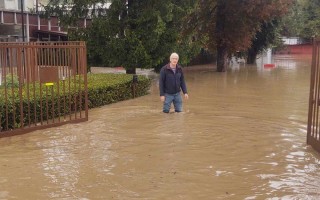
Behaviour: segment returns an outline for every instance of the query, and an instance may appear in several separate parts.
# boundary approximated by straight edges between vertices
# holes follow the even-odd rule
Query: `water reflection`
[[[184,113],[176,114],[162,114],[157,82],[154,82],[150,95],[90,110],[90,118],[88,122],[79,124],[71,124],[10,138],[0,139],[0,199],[157,199],[309,199],[320,199],[319,184],[320,176],[319,155],[306,145],[306,131],[308,104],[310,60],[290,59],[295,65],[277,64],[275,68],[267,69],[250,65],[240,65],[238,69],[229,68],[226,73],[217,73],[209,66],[185,68],[186,77],[190,96],[189,101],[184,102]]]

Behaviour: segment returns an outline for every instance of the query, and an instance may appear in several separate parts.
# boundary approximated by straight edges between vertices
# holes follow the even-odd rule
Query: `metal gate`
[[[88,120],[87,74],[86,49],[84,42],[37,42],[33,43],[0,43],[0,125],[0,137],[5,136],[19,134],[39,129],[60,125],[67,123],[84,121]]]
[[[314,149],[320,152],[320,121],[319,117],[320,111],[319,113],[320,99],[320,62],[319,64],[320,52],[319,50],[320,46],[320,39],[315,39],[313,45],[312,65],[311,72],[310,92],[309,101],[308,123],[307,134],[307,144],[311,145]]]

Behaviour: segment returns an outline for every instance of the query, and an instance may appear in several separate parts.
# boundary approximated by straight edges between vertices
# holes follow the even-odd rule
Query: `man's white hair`
[[[177,57],[179,60],[179,55],[176,53],[172,53],[170,56],[170,61],[173,57]]]

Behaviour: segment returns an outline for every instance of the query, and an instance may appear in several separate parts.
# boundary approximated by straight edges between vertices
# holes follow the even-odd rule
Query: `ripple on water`
[[[5,199],[9,198],[9,192],[5,191],[0,191],[0,197],[1,199]]]

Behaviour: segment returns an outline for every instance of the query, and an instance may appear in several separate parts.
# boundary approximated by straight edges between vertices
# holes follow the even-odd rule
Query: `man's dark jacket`
[[[188,93],[187,92],[187,89],[184,78],[183,72],[181,66],[177,65],[176,67],[176,71],[175,74],[171,68],[170,69],[170,64],[166,64],[168,65],[163,66],[160,72],[159,86],[160,90],[160,96],[164,96],[166,93],[169,94],[175,94],[181,91],[181,88],[184,94]]]

